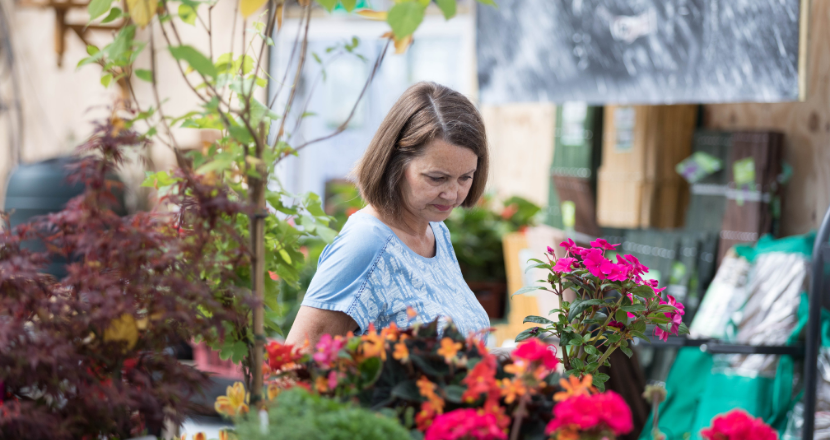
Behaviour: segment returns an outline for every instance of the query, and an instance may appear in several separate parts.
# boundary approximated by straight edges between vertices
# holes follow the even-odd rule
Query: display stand
[[[656,348],[698,347],[702,350],[714,354],[746,354],[787,355],[804,359],[804,413],[802,440],[809,440],[813,439],[818,381],[818,356],[821,345],[820,322],[822,305],[827,307],[830,302],[829,283],[830,271],[824,269],[830,264],[830,209],[828,209],[817,234],[812,256],[812,266],[810,282],[808,322],[806,332],[806,342],[802,345],[785,346],[773,345],[765,346],[724,343],[716,339],[699,339],[680,336],[669,336],[668,341],[639,342],[639,344]]]

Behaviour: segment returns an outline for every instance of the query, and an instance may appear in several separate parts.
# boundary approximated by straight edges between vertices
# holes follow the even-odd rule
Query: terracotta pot
[[[467,284],[483,307],[488,315],[492,319],[503,319],[504,313],[506,302],[506,297],[507,285],[505,282],[481,281],[468,281]]]

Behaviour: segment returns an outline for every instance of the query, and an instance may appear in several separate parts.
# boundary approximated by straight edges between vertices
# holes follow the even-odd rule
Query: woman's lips
[[[452,209],[452,205],[445,205],[436,204],[432,205],[435,206],[438,210],[443,212],[448,211]]]

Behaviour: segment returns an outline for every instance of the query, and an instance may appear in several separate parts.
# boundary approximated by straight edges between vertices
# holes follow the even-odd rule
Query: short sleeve
[[[303,299],[302,305],[325,310],[344,312],[353,318],[363,331],[375,318],[356,313],[353,306],[384,249],[390,237],[370,224],[355,222],[350,218],[343,230],[323,251],[318,261],[318,268]]]

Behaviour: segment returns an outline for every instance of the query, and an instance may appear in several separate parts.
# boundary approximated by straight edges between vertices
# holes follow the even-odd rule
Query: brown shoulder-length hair
[[[436,139],[441,139],[451,144],[472,150],[478,158],[477,168],[474,174],[470,191],[461,206],[472,207],[483,194],[488,175],[489,159],[485,130],[482,117],[472,103],[460,93],[449,88],[432,82],[420,82],[408,88],[393,106],[384,119],[355,170],[358,188],[364,200],[384,215],[396,217],[403,211],[404,201],[400,183],[404,177],[404,171],[412,159],[423,154],[426,145]]]

